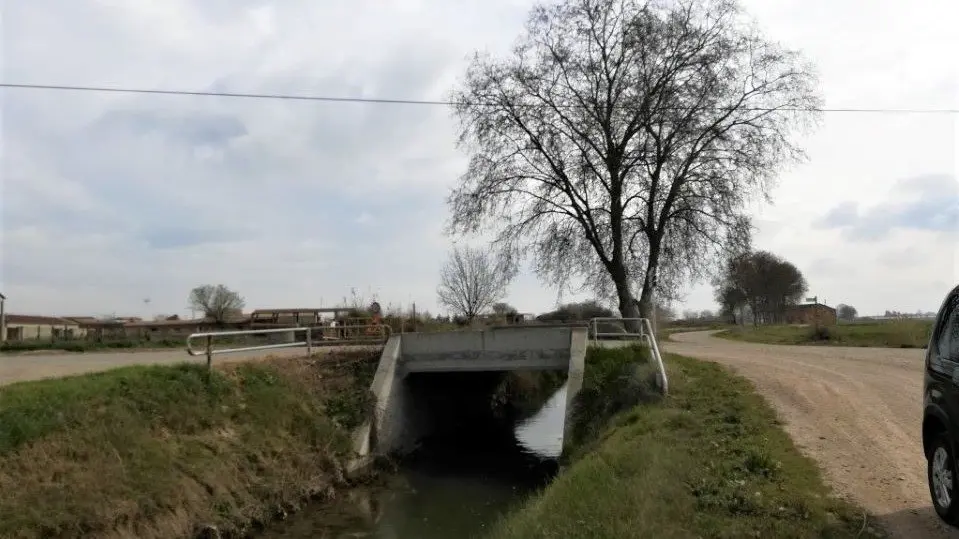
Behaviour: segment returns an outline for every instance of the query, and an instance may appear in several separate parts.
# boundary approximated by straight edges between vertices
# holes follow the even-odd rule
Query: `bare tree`
[[[615,297],[624,318],[650,314],[654,287],[667,301],[685,280],[703,278],[722,252],[745,249],[752,229],[746,205],[753,196],[767,196],[780,165],[803,155],[791,141],[794,132],[815,116],[820,101],[814,89],[816,80],[797,54],[765,39],[748,21],[734,0],[564,0],[559,4],[534,7],[524,35],[509,57],[476,56],[453,96],[455,113],[461,124],[460,144],[470,156],[468,168],[449,198],[451,233],[471,233],[489,224],[496,234],[496,244],[513,264],[529,252],[540,276],[562,286],[580,280],[604,297]],[[638,283],[641,293],[637,304],[634,289]]]
[[[194,288],[190,293],[188,301],[191,309],[202,312],[206,318],[210,318],[217,323],[222,323],[241,312],[245,304],[244,299],[236,292],[223,285],[204,285]]]
[[[454,247],[448,260],[441,270],[441,280],[437,290],[439,303],[447,308],[455,315],[460,315],[470,322],[483,312],[489,309],[504,296],[508,285],[515,272],[510,268],[498,264],[495,257],[488,251],[472,247]]]
[[[855,320],[858,316],[858,312],[856,308],[850,305],[846,304],[839,304],[836,309],[837,311],[837,316],[839,319],[848,321]]]

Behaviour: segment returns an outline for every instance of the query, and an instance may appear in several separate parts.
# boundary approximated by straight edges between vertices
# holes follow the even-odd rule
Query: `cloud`
[[[843,230],[845,237],[852,241],[857,240],[873,241],[883,238],[895,230],[918,230],[943,233],[949,235],[959,233],[959,183],[954,176],[946,175],[925,175],[899,180],[890,191],[885,201],[862,210],[856,202],[847,201],[837,205],[815,223],[820,228]]]
[[[419,309],[435,309],[436,276],[451,243],[441,232],[447,213],[443,198],[463,171],[465,157],[455,149],[456,126],[445,107],[44,91],[2,89],[0,284],[11,311],[77,315],[113,312],[145,315],[143,297],[156,312],[184,313],[188,289],[202,283],[224,283],[242,292],[250,307],[335,304],[353,288],[387,303],[416,301]],[[473,51],[507,52],[521,29],[532,0],[426,0],[419,2],[268,0],[169,0],[162,2],[101,2],[77,0],[5,1],[2,79],[9,82],[310,95],[444,99]],[[882,257],[911,244],[930,244],[943,253],[956,243],[930,239],[931,230],[947,230],[956,218],[942,193],[915,199],[918,193],[944,188],[941,179],[917,181],[882,203],[854,196],[890,189],[892,179],[954,169],[954,127],[951,118],[888,116],[827,116],[823,131],[808,140],[810,164],[783,175],[776,213],[763,219],[759,243],[809,268],[816,259],[841,261],[825,271],[807,270],[816,287],[840,291],[860,286],[860,311],[890,279]],[[835,7],[820,0],[821,8],[870,14],[870,24],[827,28],[806,2],[746,2],[777,39],[808,50],[823,72],[827,103],[901,106],[950,103],[956,84],[940,67],[949,63],[949,16],[930,22],[920,9],[871,10],[867,4]],[[526,272],[516,282],[507,301],[525,312],[550,309],[557,294]],[[803,213],[802,208],[822,208],[825,193],[854,202],[822,224],[843,234],[809,226],[820,216]],[[911,264],[900,285],[902,297],[927,304],[934,293],[909,283],[929,272]],[[875,37],[876,26],[902,36],[899,41]],[[878,235],[872,248],[853,245],[870,233]],[[712,308],[711,292],[695,301],[694,308]],[[948,280],[943,259],[934,280]],[[943,2],[939,13],[948,13],[953,3]],[[855,264],[840,253],[856,252]]]

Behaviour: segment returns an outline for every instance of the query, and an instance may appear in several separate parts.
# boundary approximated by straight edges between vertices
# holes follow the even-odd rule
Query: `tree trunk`
[[[636,318],[640,317],[640,310],[629,285],[627,273],[621,267],[611,272],[616,290],[617,294],[619,312],[623,318]],[[642,325],[635,321],[626,321],[624,324],[626,330],[630,333],[640,333]]]

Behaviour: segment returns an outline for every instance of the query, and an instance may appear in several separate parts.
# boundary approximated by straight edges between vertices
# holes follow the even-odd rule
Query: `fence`
[[[380,325],[321,327],[296,327],[193,333],[186,338],[187,353],[191,356],[206,356],[208,369],[212,367],[213,356],[217,355],[290,348],[305,347],[308,356],[312,356],[313,348],[328,345],[348,345],[381,344],[387,341],[391,333],[389,326]],[[292,340],[285,342],[228,348],[214,348],[216,338],[235,338],[241,336],[268,336],[275,334],[288,334]],[[197,339],[204,339],[203,350],[195,350],[192,342]],[[303,334],[303,340],[297,340],[297,334]]]

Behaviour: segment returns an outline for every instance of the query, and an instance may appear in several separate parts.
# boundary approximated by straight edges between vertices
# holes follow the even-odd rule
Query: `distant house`
[[[171,317],[164,320],[129,322],[123,325],[124,330],[127,337],[143,340],[149,340],[153,338],[172,338],[185,337],[192,333],[241,329],[246,325],[247,319],[243,318],[230,320],[219,325],[212,319],[207,318],[187,320]]]
[[[5,342],[7,333],[6,328],[6,323],[5,302],[7,298],[4,294],[0,293],[0,343]]]
[[[788,307],[785,314],[785,319],[787,324],[808,324],[835,325],[837,322],[837,314],[836,309],[822,304],[810,303],[812,304],[801,304]]]
[[[30,315],[6,314],[4,338],[5,342],[15,342],[27,340],[45,340],[78,338],[84,335],[84,330],[77,322],[64,318],[46,316]]]

